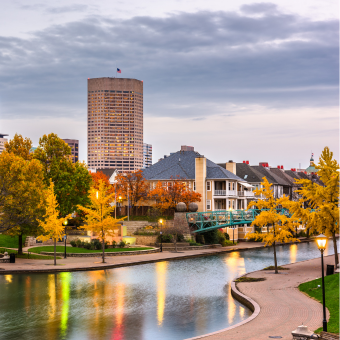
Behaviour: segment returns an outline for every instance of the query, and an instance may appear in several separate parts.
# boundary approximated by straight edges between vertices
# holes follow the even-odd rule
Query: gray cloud
[[[86,79],[91,77],[114,76],[116,65],[122,69],[122,76],[144,80],[145,102],[145,113],[151,115],[174,117],[190,116],[195,119],[212,114],[231,114],[230,105],[259,105],[278,108],[338,105],[338,20],[315,21],[295,15],[282,13],[274,4],[260,3],[242,6],[241,12],[205,12],[172,14],[165,18],[139,17],[123,20],[92,16],[79,21],[61,25],[56,25],[34,33],[30,39],[0,37],[0,107],[2,117],[45,116],[64,116],[85,117],[86,107]],[[260,17],[248,16],[255,13],[263,13]],[[238,114],[247,115],[246,110],[241,110]]]
[[[72,12],[85,12],[88,8],[88,6],[86,5],[78,4],[74,4],[69,6],[53,7],[50,7],[46,8],[46,12],[54,14],[62,14]]]

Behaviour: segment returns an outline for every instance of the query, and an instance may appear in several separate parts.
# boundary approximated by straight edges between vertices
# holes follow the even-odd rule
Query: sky
[[[43,134],[56,133],[62,138],[80,139],[80,159],[87,161],[87,78],[115,76],[116,66],[122,70],[121,77],[144,80],[144,142],[153,144],[153,162],[185,145],[194,146],[197,151],[216,163],[249,160],[252,165],[267,161],[271,166],[283,165],[288,168],[308,167],[311,151],[317,160],[324,147],[328,146],[339,161],[339,33],[338,2],[327,0],[278,0],[269,2],[200,0],[185,1],[171,0],[164,2],[152,0],[106,1],[71,0],[47,1],[24,0],[9,1],[1,0],[0,24],[0,133],[8,134],[11,139],[15,133],[31,138],[35,147]]]

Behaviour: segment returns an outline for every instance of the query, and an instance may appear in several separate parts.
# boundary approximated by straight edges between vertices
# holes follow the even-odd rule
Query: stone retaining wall
[[[105,252],[105,256],[117,256],[134,255],[149,254],[156,253],[160,251],[159,248],[153,248],[155,249],[145,250],[132,251],[116,252]],[[95,253],[67,253],[67,257],[100,257],[102,256],[102,252],[99,252]],[[43,252],[42,250],[41,254],[54,256],[54,252]],[[58,252],[57,251],[56,256],[64,256],[64,252]]]
[[[154,246],[157,241],[157,237],[159,237],[155,235],[155,236],[138,235],[134,235],[132,236],[136,237],[136,245],[147,245]]]

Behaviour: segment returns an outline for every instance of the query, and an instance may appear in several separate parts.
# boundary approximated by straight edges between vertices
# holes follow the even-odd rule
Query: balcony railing
[[[226,196],[226,190],[215,190],[214,193],[215,196]]]
[[[255,196],[254,192],[250,191],[238,191],[238,196],[241,197],[253,197]]]

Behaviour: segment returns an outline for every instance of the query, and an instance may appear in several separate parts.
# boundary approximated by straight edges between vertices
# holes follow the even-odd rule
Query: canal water
[[[94,339],[99,340],[179,340],[219,330],[242,321],[251,315],[250,311],[231,297],[229,283],[238,276],[273,264],[273,248],[267,248],[235,252],[220,255],[173,261],[167,261],[130,267],[96,271],[52,274],[10,275],[0,275],[0,339],[51,340],[57,339],[86,340]],[[295,245],[278,246],[278,261],[280,265],[321,257],[314,242]],[[331,241],[325,255],[333,254],[333,245]]]

